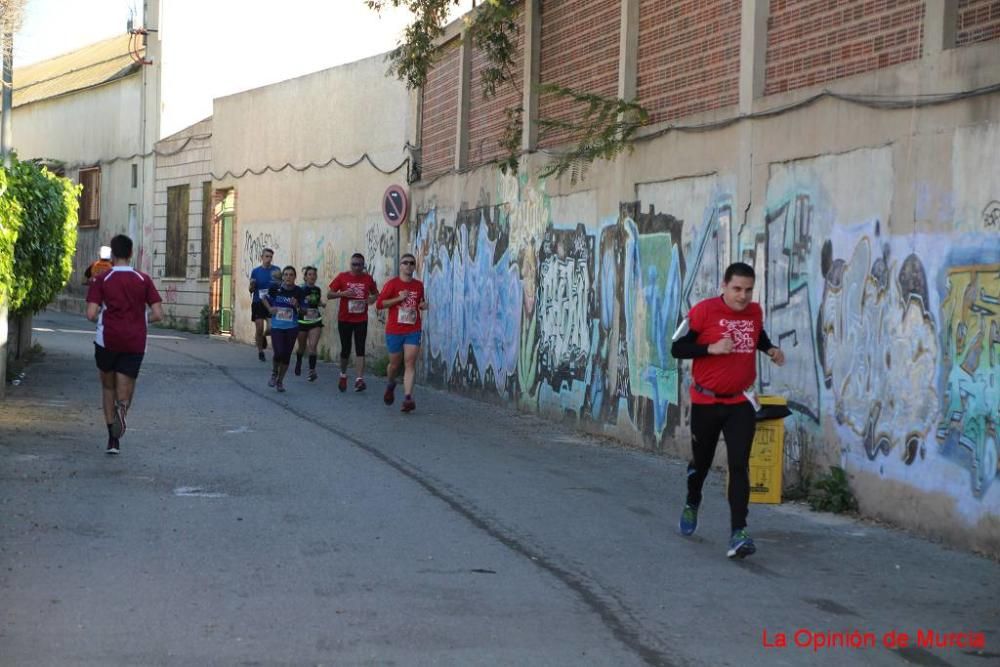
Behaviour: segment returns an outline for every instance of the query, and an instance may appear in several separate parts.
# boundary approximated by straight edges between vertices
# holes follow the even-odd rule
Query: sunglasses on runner
[[[356,267],[362,267],[364,266],[364,262],[351,262],[351,266]]]
[[[415,263],[415,261],[411,260],[405,260],[401,262],[401,264],[408,265],[414,265]]]

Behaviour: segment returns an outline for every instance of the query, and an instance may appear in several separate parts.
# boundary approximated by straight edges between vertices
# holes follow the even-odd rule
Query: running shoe
[[[745,528],[733,531],[726,557],[733,558],[744,558],[755,553],[756,549],[755,544]]]
[[[366,384],[363,378],[360,377],[355,379],[354,388],[355,392],[362,392],[366,390]]]
[[[263,351],[259,351],[258,353],[258,357],[259,361],[264,362],[266,361],[265,353]]]
[[[412,412],[416,407],[415,401],[411,398],[404,398],[401,408],[401,412],[406,413]]]
[[[383,400],[386,405],[392,405],[394,401],[394,392],[396,384],[391,382],[386,388],[383,396]]]
[[[308,377],[308,381],[312,382],[316,380],[318,377],[317,371],[314,369],[309,369]]]
[[[277,381],[276,384],[276,388],[277,392],[282,393],[284,393],[286,390],[282,381]]]
[[[302,358],[297,356],[297,360],[294,369],[294,375],[301,376],[302,370]]]
[[[689,504],[685,504],[680,519],[679,525],[681,534],[685,536],[690,536],[696,531],[698,520],[698,508]]]
[[[107,445],[106,452],[109,455],[118,455],[120,451],[120,444],[118,438],[109,437]]]
[[[125,402],[116,400],[114,410],[114,417],[110,434],[110,436],[116,439],[121,438],[126,431],[126,416],[127,408]]]
[[[272,388],[276,386],[277,380],[277,374],[273,373],[272,373],[268,382],[268,386]]]
[[[346,391],[347,387],[347,375],[341,374],[338,381],[338,389],[342,392]]]

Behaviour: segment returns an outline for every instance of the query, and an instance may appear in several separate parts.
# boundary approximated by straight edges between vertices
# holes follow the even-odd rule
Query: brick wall
[[[770,0],[765,94],[777,93],[874,70],[919,58],[921,54],[924,5],[923,0]]]
[[[637,68],[637,99],[650,113],[650,119],[653,123],[738,103],[739,62],[741,31],[741,0],[706,2],[699,0],[641,0]]]
[[[1000,0],[958,0],[958,21],[956,42],[959,46],[974,43],[1000,39]]]
[[[518,34],[514,64],[512,68],[513,80],[500,86],[495,97],[484,100],[482,89],[482,71],[488,64],[485,54],[478,48],[473,49],[470,80],[469,129],[469,142],[468,165],[473,167],[486,163],[501,156],[504,152],[499,146],[499,141],[502,137],[507,124],[506,109],[519,107],[522,103],[523,87],[524,22],[522,13],[518,20]]]
[[[442,47],[439,59],[429,71],[423,91],[421,126],[422,170],[422,178],[426,179],[449,170],[455,166],[455,148],[458,118],[458,101],[461,48],[459,39],[455,39]]]
[[[613,98],[617,96],[619,50],[621,19],[621,0],[545,0],[541,6],[540,80],[542,84],[554,84],[580,91]],[[548,94],[539,96],[539,117],[545,120],[577,121],[586,106]],[[564,131],[546,131],[539,136],[539,147],[550,147],[571,139],[571,133]]]

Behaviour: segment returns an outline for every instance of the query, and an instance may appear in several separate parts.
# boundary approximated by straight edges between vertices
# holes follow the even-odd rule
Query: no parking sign
[[[384,219],[391,226],[398,227],[407,219],[409,202],[406,191],[400,185],[391,185],[386,190],[383,197],[382,208]]]

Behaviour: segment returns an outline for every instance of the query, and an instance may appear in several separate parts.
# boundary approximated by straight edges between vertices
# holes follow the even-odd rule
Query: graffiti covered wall
[[[622,202],[616,214],[599,221],[594,197],[585,192],[549,199],[541,185],[523,176],[500,178],[493,204],[450,213],[439,206],[419,213],[413,243],[432,308],[426,320],[425,373],[430,381],[441,386],[509,400],[539,412],[567,416],[597,430],[634,432],[650,446],[660,448],[679,423],[681,380],[676,361],[670,355],[670,337],[681,313],[720,284],[720,259],[731,218],[730,196],[715,175],[640,187],[638,201]]]
[[[758,270],[755,296],[763,304],[768,335],[786,352],[787,364],[780,368],[760,357],[758,390],[786,396],[794,414],[786,422],[786,474],[794,483],[835,463],[848,469],[865,510],[919,526],[939,509],[967,527],[996,524],[1000,511],[997,451],[1000,398],[1000,217],[998,169],[973,173],[968,166],[993,164],[989,146],[1000,145],[997,126],[956,129],[953,139],[953,178],[963,186],[916,182],[911,193],[899,193],[897,173],[900,151],[892,144],[769,164],[762,205],[751,207],[734,203],[735,177],[715,173],[635,185],[635,199],[622,199],[609,211],[596,189],[551,196],[545,181],[497,174],[494,186],[480,193],[477,206],[452,208],[430,197],[415,217],[412,239],[431,307],[426,326],[423,372],[433,385],[501,401],[649,448],[684,454],[688,433],[690,366],[670,357],[671,334],[686,311],[697,301],[717,294],[725,265],[740,259]],[[914,219],[900,223],[900,207]],[[909,197],[908,210],[896,198]]]

